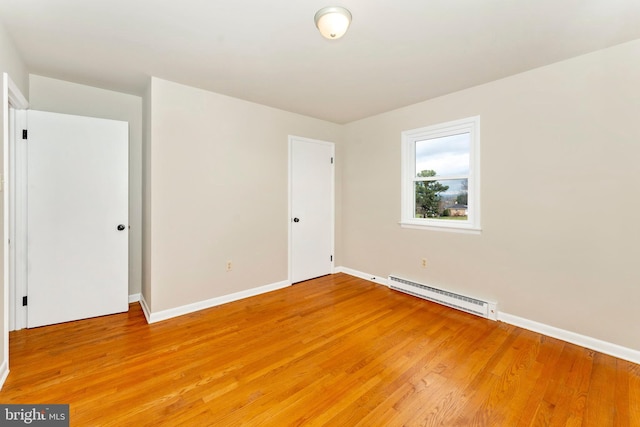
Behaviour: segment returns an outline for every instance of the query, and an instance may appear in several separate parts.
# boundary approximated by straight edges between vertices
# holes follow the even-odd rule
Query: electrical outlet
[[[421,263],[422,268],[426,268],[427,266],[427,260],[426,258],[422,258]]]
[[[232,261],[227,261],[226,266],[226,271],[231,271],[232,269]]]

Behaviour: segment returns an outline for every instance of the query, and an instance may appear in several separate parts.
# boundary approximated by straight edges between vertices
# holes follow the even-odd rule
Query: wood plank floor
[[[0,395],[1,403],[69,403],[72,426],[303,426],[640,426],[640,366],[503,323],[489,321],[409,296],[339,273],[288,288],[148,326],[138,304],[132,304],[129,313],[15,332],[10,335],[11,372]]]

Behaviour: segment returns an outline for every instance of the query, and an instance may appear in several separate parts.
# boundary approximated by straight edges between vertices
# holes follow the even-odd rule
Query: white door
[[[33,327],[128,311],[128,123],[117,121],[29,110],[27,118],[28,129],[27,174],[27,247],[28,327]]]
[[[333,273],[334,201],[334,144],[290,136],[290,203],[291,207],[290,218],[290,278],[292,283],[298,282]]]

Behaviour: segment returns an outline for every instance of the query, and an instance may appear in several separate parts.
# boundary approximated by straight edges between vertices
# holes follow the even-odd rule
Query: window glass
[[[443,219],[468,220],[468,179],[459,179],[456,180],[419,181],[415,183],[415,205],[414,218],[434,218]]]
[[[469,133],[454,135],[418,141],[415,144],[416,174],[426,170],[435,171],[436,176],[465,175],[469,173],[469,159],[470,137]]]

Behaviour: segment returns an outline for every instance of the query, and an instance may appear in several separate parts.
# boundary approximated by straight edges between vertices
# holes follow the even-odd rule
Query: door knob
[[[297,223],[301,220],[300,219],[296,217],[296,218],[293,219],[293,222]]]
[[[117,226],[117,230],[120,231],[126,230],[124,229],[126,228],[124,224],[120,224]]]

